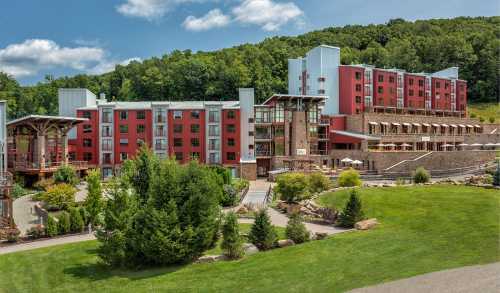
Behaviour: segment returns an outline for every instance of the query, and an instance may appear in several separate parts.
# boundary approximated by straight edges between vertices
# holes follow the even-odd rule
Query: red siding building
[[[364,68],[357,66],[339,66],[339,98],[340,96],[339,105],[339,109],[340,113],[345,114],[358,114],[364,111]]]
[[[405,74],[404,79],[404,106],[408,108],[415,109],[425,109],[425,76],[421,75]]]
[[[387,71],[378,69],[373,69],[373,102],[374,106],[383,107],[391,107],[395,108],[397,105],[397,89],[396,91],[397,83],[397,73],[391,71]]]

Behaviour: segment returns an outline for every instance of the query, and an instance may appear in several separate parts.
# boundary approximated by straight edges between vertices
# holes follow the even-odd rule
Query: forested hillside
[[[320,44],[334,45],[342,48],[341,57],[343,64],[362,63],[374,64],[379,67],[395,67],[418,72],[430,72],[453,66],[460,66],[460,78],[468,80],[469,102],[491,102],[499,100],[500,17],[462,18],[408,22],[401,19],[392,20],[383,25],[332,27],[294,37],[274,37],[257,44],[247,44],[211,52],[174,51],[161,57],[156,57],[140,62],[133,62],[126,66],[117,66],[115,71],[98,76],[80,75],[55,79],[49,76],[43,81],[34,86],[22,87],[11,77],[0,73],[0,99],[9,100],[9,114],[11,118],[33,113],[45,114],[57,114],[57,87],[86,87],[95,93],[104,92],[108,97],[118,100],[213,100],[237,98],[237,87],[255,87],[258,100],[262,101],[274,93],[287,91],[287,59],[304,55],[310,49]]]

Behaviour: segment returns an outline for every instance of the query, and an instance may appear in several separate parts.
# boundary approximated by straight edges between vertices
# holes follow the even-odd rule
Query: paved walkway
[[[431,293],[464,293],[468,292],[495,293],[500,292],[500,263],[494,263],[485,265],[471,266],[430,273],[396,281],[386,283],[374,286],[357,289],[350,291],[352,293],[397,293],[401,292],[410,293],[418,293],[422,292]]]
[[[250,184],[249,189],[247,193],[242,202],[243,205],[250,205],[258,207],[260,206],[264,206],[267,204],[266,201],[266,195],[271,185],[271,183],[264,180],[258,180],[256,181],[250,181]]]
[[[20,244],[4,247],[0,247],[0,255],[10,253],[29,250],[40,248],[48,247],[57,245],[66,244],[85,241],[92,240],[96,239],[93,234],[86,234],[80,235],[69,236],[58,238],[54,238],[45,240],[41,240],[33,242]]]
[[[36,202],[32,200],[32,195],[26,195],[21,197],[14,200],[13,205],[13,215],[14,221],[20,231],[22,236],[26,235],[27,230],[34,226],[41,223],[41,219],[36,212],[35,207]]]

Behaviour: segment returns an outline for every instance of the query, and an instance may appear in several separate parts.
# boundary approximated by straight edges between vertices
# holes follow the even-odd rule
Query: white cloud
[[[270,0],[244,0],[241,4],[233,8],[232,12],[235,16],[235,20],[244,24],[253,24],[261,26],[265,31],[274,31],[280,29],[280,27],[291,21],[298,21],[299,25],[301,22],[300,18],[304,15],[303,11],[292,2],[284,3],[277,3]]]
[[[118,61],[111,61],[107,59],[105,50],[99,47],[90,47],[84,46],[69,48],[71,47],[62,47],[53,41],[45,39],[28,39],[21,43],[8,45],[6,48],[0,48],[0,70],[16,77],[32,76],[42,71],[56,68],[71,69],[89,73],[99,73],[107,70],[110,71],[114,68],[114,64],[122,63]],[[130,63],[131,59],[126,61]]]
[[[116,8],[118,12],[126,16],[133,17],[142,18],[146,19],[150,21],[158,19],[162,17],[177,6],[186,3],[213,1],[218,1],[216,0],[125,0],[126,2],[117,6]]]
[[[214,28],[222,27],[226,26],[230,23],[231,19],[229,16],[225,15],[218,9],[213,9],[203,16],[204,17],[197,18],[194,16],[188,16],[183,23],[183,26],[188,30],[197,31],[201,31],[208,30]]]

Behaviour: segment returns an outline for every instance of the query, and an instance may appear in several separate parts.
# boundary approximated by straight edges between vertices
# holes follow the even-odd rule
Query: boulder
[[[283,240],[278,240],[277,245],[278,243],[278,247],[283,248],[288,246],[292,246],[295,245],[294,241],[290,239],[285,239]]]
[[[202,256],[195,262],[200,263],[211,263],[217,261],[217,255],[205,255],[207,256]]]
[[[366,230],[370,229],[374,227],[378,224],[378,222],[376,218],[373,218],[361,221],[355,223],[355,228],[358,230]]]
[[[302,207],[298,204],[289,204],[287,207],[287,214],[294,214],[299,212],[301,208]]]
[[[277,204],[277,208],[282,211],[287,211],[288,207],[288,204],[287,203],[283,201],[279,201]]]
[[[244,206],[243,206],[239,208],[236,213],[239,214],[244,214],[248,213],[248,209]]]
[[[244,243],[243,246],[243,250],[244,248],[245,255],[251,255],[259,252],[258,248],[253,244],[251,243]]]
[[[327,233],[321,232],[316,232],[313,237],[314,240],[320,240],[325,239],[328,235]]]

